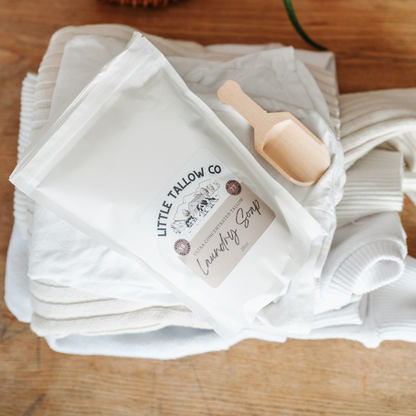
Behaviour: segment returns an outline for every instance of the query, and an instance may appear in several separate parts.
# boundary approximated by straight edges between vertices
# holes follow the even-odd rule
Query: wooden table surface
[[[18,322],[5,306],[3,284],[6,253],[13,222],[12,209],[13,189],[7,179],[15,164],[19,117],[19,99],[21,82],[28,71],[36,72],[52,34],[62,26],[102,23],[123,23],[157,35],[178,39],[194,40],[203,43],[252,43],[279,42],[301,48],[309,49],[297,35],[288,20],[281,0],[182,0],[164,9],[134,9],[92,0],[36,0],[30,1],[0,0],[0,159],[0,415],[44,416],[49,415],[351,415],[416,415],[416,345],[404,342],[384,342],[378,349],[367,349],[357,342],[342,340],[308,341],[291,340],[284,344],[246,340],[226,351],[166,361],[62,355],[51,351],[45,342],[30,331],[29,325]],[[335,51],[341,92],[353,92],[379,89],[416,86],[416,2],[377,0],[366,2],[359,0],[293,0],[299,19],[311,38]],[[407,200],[402,217],[409,238],[409,252],[416,257],[416,208]]]

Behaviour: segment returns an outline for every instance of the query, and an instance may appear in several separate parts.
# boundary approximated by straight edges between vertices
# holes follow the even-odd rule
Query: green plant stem
[[[309,37],[303,29],[298,21],[295,13],[293,8],[291,0],[283,0],[286,9],[290,20],[292,24],[300,36],[308,43],[317,49],[322,50],[326,50],[328,49],[324,47],[315,42],[311,39]]]

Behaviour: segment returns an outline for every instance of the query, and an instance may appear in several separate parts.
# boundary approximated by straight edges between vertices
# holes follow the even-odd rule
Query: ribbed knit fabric
[[[416,173],[406,170],[405,169],[402,184],[402,188],[403,192],[414,191],[416,191]]]
[[[402,179],[403,181],[403,155],[396,151],[389,151],[374,149],[355,163],[347,172],[347,179],[344,188],[343,198],[336,208],[338,227],[341,227],[346,224],[362,217],[382,212],[393,211],[397,212],[402,210],[403,202]]]
[[[405,194],[410,198],[412,202],[416,205],[416,173],[405,170],[404,175],[402,183],[402,189]]]
[[[356,296],[359,300],[350,303],[338,309],[332,310],[315,315],[313,322],[313,329],[317,329],[342,325],[362,325],[366,316],[367,306],[367,295],[362,296]]]
[[[351,296],[364,294],[377,289],[398,279],[404,271],[404,259],[407,253],[406,236],[397,213],[393,212],[387,212],[366,217],[340,228],[336,231],[330,251],[321,278],[318,282],[318,297],[315,309],[316,313],[335,308],[351,302]]]
[[[405,268],[401,277],[393,283],[382,287],[372,292],[367,295],[367,311],[362,325],[344,325],[315,329],[311,333],[306,336],[294,336],[295,338],[308,339],[329,339],[342,338],[359,341],[369,348],[377,348],[383,340],[400,340],[412,342],[416,342],[416,259],[408,256],[405,261]]]
[[[388,141],[390,145],[402,152],[409,169],[415,170],[414,162],[416,151],[416,89],[395,89],[360,93],[344,94],[339,97],[340,112],[342,121],[341,130],[341,141],[344,149],[345,157],[344,161],[346,169],[352,166],[355,162],[377,146]]]
[[[22,154],[30,142],[32,113],[33,115],[34,96],[37,78],[36,74],[28,73],[23,82],[23,86],[21,96],[21,104],[20,121],[18,143],[18,161],[20,161]],[[28,204],[28,199],[26,195],[22,193],[19,189],[15,188],[14,197],[14,215],[15,221],[22,235],[26,237],[28,229],[28,220],[27,216]]]
[[[401,339],[416,342],[416,259],[408,257],[406,261],[406,267],[402,277],[396,282],[373,293],[371,297],[371,311],[370,315],[373,319],[376,327],[379,339],[386,340],[394,340]]]
[[[315,66],[306,64],[306,66],[309,70],[317,83],[319,87],[322,92],[329,109],[331,119],[331,123],[338,138],[340,138],[340,131],[341,125],[339,104],[338,95],[338,89],[336,79],[329,71]]]
[[[362,294],[370,292],[399,278],[404,269],[404,264],[397,259],[403,259],[406,252],[405,248],[401,246],[395,241],[381,240],[372,242],[353,253],[342,263],[333,277],[330,285],[328,291],[332,293],[343,293],[347,290],[355,294]]]

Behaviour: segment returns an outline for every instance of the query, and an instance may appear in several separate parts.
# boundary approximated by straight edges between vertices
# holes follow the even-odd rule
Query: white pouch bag
[[[320,226],[287,191],[267,174],[250,153],[203,102],[191,92],[163,55],[139,33],[135,33],[125,50],[106,66],[59,117],[50,121],[40,133],[41,137],[28,148],[10,179],[23,192],[83,232],[117,252],[135,260],[148,272],[164,284],[186,305],[205,320],[223,337],[229,337],[251,324],[259,310],[285,292],[290,281],[307,259],[312,241],[320,234]]]

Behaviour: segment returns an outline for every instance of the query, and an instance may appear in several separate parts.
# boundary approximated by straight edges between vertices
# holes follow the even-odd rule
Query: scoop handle
[[[256,103],[246,94],[242,90],[239,84],[233,80],[228,80],[218,89],[217,94],[220,100],[225,103],[230,105],[252,125],[256,130],[263,130],[263,128],[267,112]],[[267,130],[263,133],[266,134]]]

